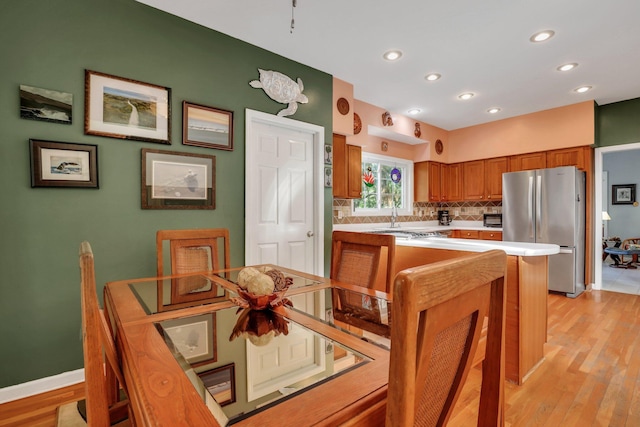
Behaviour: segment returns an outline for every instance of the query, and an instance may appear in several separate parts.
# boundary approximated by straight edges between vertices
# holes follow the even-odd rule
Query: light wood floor
[[[557,295],[549,295],[549,326],[544,363],[520,386],[506,383],[506,426],[582,427],[587,426],[640,426],[640,296],[603,291],[584,292],[579,298],[571,299]],[[0,405],[0,426],[55,426],[55,410],[59,405],[82,398],[84,393],[82,384],[71,388]],[[456,413],[450,422],[450,426],[475,426],[481,373],[475,369],[471,374],[460,398]]]

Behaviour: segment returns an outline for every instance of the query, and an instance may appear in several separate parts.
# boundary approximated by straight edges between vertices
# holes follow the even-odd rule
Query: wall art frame
[[[626,205],[624,204],[633,205],[636,201],[636,184],[624,184],[622,185],[612,185],[612,204],[615,205]]]
[[[141,203],[142,209],[215,209],[215,186],[216,156],[210,155],[178,152],[149,149],[142,149]]]
[[[215,313],[207,313],[200,315],[168,320],[162,322],[162,327],[165,337],[169,338],[174,347],[192,367],[197,367],[216,362],[217,357],[216,317]]]
[[[197,104],[186,101],[183,101],[183,145],[187,145],[231,151],[233,150],[233,112],[231,111]]]
[[[202,372],[198,373],[198,375],[204,385],[212,396],[220,406],[224,406],[236,402],[235,368],[234,362],[226,365]]]
[[[29,139],[31,168],[31,187],[59,187],[82,188],[99,188],[98,173],[98,149],[97,145],[49,141]]]
[[[171,89],[169,88],[89,70],[85,70],[85,134],[122,139],[135,140],[165,144],[171,144]]]

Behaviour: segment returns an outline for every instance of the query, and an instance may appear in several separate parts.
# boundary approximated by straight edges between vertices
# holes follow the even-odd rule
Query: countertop
[[[476,252],[481,252],[494,249],[504,250],[508,255],[521,256],[545,256],[559,253],[559,246],[554,244],[547,244],[483,240],[448,238],[430,237],[428,238],[416,238],[410,239],[396,238],[396,245],[403,246],[423,247],[427,248]],[[401,223],[394,231],[415,231],[428,232],[432,231],[443,232],[454,230],[474,230],[501,231],[501,228],[494,228],[484,227],[481,221],[454,221],[448,226],[439,226],[435,220],[416,223]],[[388,223],[374,224],[334,224],[334,230],[355,231],[361,232],[386,230],[390,229]]]

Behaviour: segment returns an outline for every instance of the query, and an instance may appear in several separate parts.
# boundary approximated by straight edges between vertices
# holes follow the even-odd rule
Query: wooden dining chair
[[[482,382],[477,426],[504,426],[504,387],[505,293],[506,255],[503,251],[492,250],[404,270],[397,274],[394,284],[394,317],[391,327],[391,347],[386,422],[388,427],[423,426],[445,426],[469,371],[480,336],[484,318],[488,315],[486,354],[482,367]]]
[[[164,254],[163,247],[165,242],[169,241],[169,246],[171,270],[170,274],[178,274],[208,271],[223,268],[230,269],[229,233],[227,229],[219,228],[215,229],[194,229],[172,230],[158,230],[156,236],[157,276],[167,275],[164,269]],[[219,240],[222,240],[223,255],[219,259]]]
[[[341,282],[373,289],[376,283],[380,270],[382,248],[386,247],[387,251],[386,264],[386,269],[384,273],[385,286],[382,290],[390,294],[393,276],[395,272],[395,236],[387,234],[380,234],[340,231],[333,231],[332,238],[332,245],[330,277]]]
[[[94,265],[94,258],[90,244],[85,241],[80,244],[79,258],[81,278],[81,303],[86,405],[87,424],[92,427],[109,426],[121,422],[117,426],[134,425],[131,408],[128,399],[118,401],[114,396],[120,396],[120,388],[128,396],[126,385],[119,361],[113,336],[103,310],[100,309],[97,296]],[[114,375],[118,382],[110,380]],[[120,421],[129,417],[124,423]]]

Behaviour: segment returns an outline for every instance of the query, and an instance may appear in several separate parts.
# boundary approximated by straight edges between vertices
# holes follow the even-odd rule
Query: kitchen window
[[[413,178],[413,163],[409,160],[362,152],[362,198],[352,200],[352,215],[381,216],[391,216],[392,208],[396,207],[398,215],[408,215],[412,214]]]

